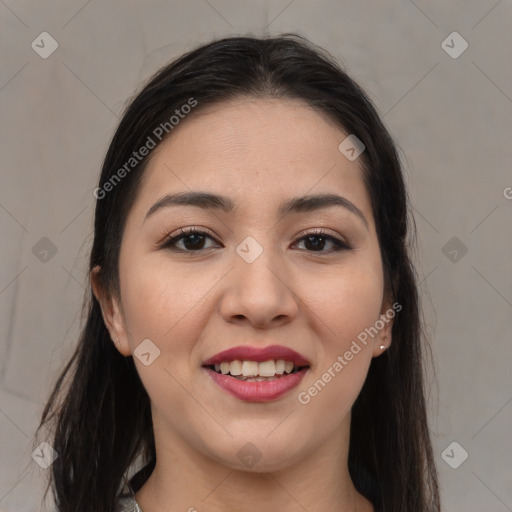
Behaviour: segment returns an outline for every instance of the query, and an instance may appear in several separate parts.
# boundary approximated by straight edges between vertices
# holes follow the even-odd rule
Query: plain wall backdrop
[[[400,147],[418,232],[418,249],[415,253],[427,330],[432,342],[437,382],[430,378],[429,406],[435,453],[440,473],[443,511],[512,510],[512,283],[512,142],[512,5],[510,1],[398,1],[275,0],[105,1],[96,0],[48,1],[0,0],[0,132],[1,136],[0,227],[0,512],[39,511],[46,471],[32,460],[32,438],[51,385],[77,342],[92,232],[94,196],[102,160],[125,103],[151,74],[174,57],[203,42],[229,35],[299,33],[331,52],[369,94]]]

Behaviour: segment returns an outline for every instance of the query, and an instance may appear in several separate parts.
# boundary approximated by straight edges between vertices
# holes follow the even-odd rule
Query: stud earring
[[[115,341],[116,344],[120,343],[119,342],[119,338],[116,338]]]
[[[382,350],[386,349],[386,345],[383,344],[378,347]],[[387,338],[387,336],[384,336],[383,338],[384,342]]]

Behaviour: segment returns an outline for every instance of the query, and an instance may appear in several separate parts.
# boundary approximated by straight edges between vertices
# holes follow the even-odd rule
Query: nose
[[[225,289],[221,301],[220,311],[225,321],[231,323],[248,323],[259,329],[266,329],[285,324],[293,320],[297,315],[299,310],[297,297],[294,291],[283,262],[278,261],[277,255],[269,250],[265,250],[253,263],[248,263],[236,254],[233,270],[228,273],[224,281]]]

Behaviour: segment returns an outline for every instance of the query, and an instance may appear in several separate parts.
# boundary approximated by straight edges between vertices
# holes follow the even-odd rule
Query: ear
[[[90,279],[93,292],[100,305],[104,322],[112,340],[120,353],[125,356],[129,356],[132,352],[128,340],[127,332],[121,306],[117,298],[112,296],[105,288],[102,282],[101,273],[101,267],[95,266],[90,273]]]
[[[377,357],[390,348],[392,341],[392,329],[395,316],[403,307],[397,302],[393,303],[391,297],[385,297],[382,304],[379,319],[376,323],[380,333],[374,337],[373,357]]]

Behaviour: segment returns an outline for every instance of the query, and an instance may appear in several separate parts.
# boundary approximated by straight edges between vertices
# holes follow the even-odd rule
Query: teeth
[[[243,361],[242,366],[242,375],[246,377],[251,376],[257,376],[259,375],[258,370],[259,363],[252,361]]]
[[[270,377],[275,375],[275,362],[272,360],[268,360],[270,361],[260,362],[258,366],[258,372],[260,376],[265,377]]]
[[[238,360],[236,360],[232,362],[231,361],[229,370],[231,374],[231,375],[236,376],[241,375],[242,371],[242,362]]]
[[[214,364],[215,371],[224,375],[229,374],[233,376],[250,377],[258,377],[269,378],[286,373],[287,374],[291,373],[294,367],[294,363],[290,361],[278,360],[268,360],[263,362],[259,362],[247,360],[243,361],[237,360],[229,362],[223,362],[220,364]]]

